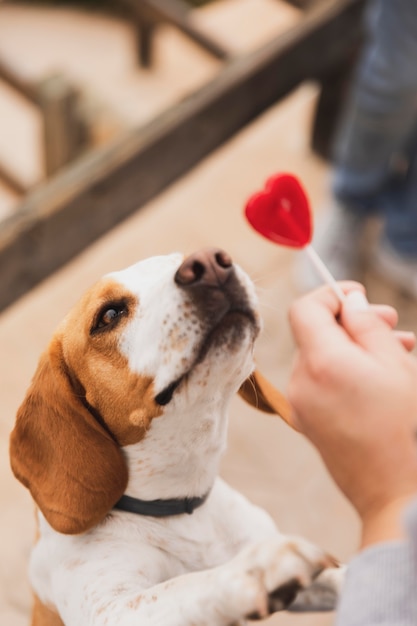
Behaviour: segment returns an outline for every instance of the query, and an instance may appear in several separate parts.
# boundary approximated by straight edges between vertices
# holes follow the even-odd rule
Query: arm
[[[401,538],[404,534],[401,519],[403,510],[417,493],[417,456],[414,434],[417,427],[417,361],[407,351],[390,328],[397,322],[395,312],[389,307],[366,307],[366,299],[355,284],[344,285],[349,293],[343,308],[327,287],[299,300],[291,309],[290,320],[298,351],[290,383],[289,394],[294,410],[294,423],[316,446],[334,480],[356,509],[362,521],[362,547],[380,541]],[[402,335],[401,339],[411,348],[412,338]]]
[[[356,292],[348,296],[343,308],[327,288],[301,299],[291,308],[290,319],[298,350],[290,385],[290,399],[294,408],[294,425],[312,441],[319,451],[332,477],[356,509],[362,522],[362,551],[355,557],[350,565],[338,615],[338,625],[417,624],[417,512],[415,503],[409,513],[409,523],[406,530],[403,522],[405,511],[417,495],[417,455],[415,441],[417,421],[417,363],[404,346],[410,349],[414,342],[410,335],[396,334],[391,331],[396,322],[395,312],[389,307],[369,307],[358,285],[344,284],[344,290]]]

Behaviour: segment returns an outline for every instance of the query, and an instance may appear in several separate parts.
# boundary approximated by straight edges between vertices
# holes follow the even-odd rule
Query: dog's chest
[[[129,542],[137,558],[141,558],[144,549],[152,548],[164,561],[169,570],[169,577],[181,574],[185,572],[205,569],[217,566],[233,557],[242,547],[247,540],[246,533],[241,533],[228,514],[227,510],[210,511],[203,507],[190,515],[183,515],[162,520],[156,520],[129,514],[129,520],[123,518],[124,513],[118,514],[123,517],[119,521],[123,526],[121,533],[122,537],[130,536]]]

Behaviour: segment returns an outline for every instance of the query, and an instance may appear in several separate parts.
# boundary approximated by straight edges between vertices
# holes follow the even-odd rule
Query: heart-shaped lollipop
[[[319,274],[332,288],[342,302],[345,297],[340,287],[310,244],[313,232],[310,205],[307,197],[301,184],[295,176],[286,173],[282,173],[269,178],[263,190],[253,195],[248,201],[245,208],[245,215],[252,227],[266,238],[278,244],[296,248],[304,248]]]
[[[268,239],[282,245],[298,248],[303,248],[311,241],[312,233],[312,226],[309,203],[303,189],[297,179],[289,174],[279,174],[268,179],[264,190],[253,195],[246,204],[245,215],[254,229]]]

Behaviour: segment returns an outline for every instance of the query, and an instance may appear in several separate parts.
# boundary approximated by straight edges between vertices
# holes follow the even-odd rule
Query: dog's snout
[[[229,255],[221,249],[211,248],[207,248],[199,251],[187,257],[176,272],[175,277],[176,284],[184,288],[203,285],[206,286],[220,286],[226,283],[228,279],[233,272],[233,264]]]

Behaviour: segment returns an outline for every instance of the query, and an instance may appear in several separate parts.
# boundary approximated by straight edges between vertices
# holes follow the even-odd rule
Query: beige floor
[[[1,385],[0,454],[0,625],[23,626],[28,623],[30,595],[26,577],[26,567],[34,529],[32,503],[26,491],[11,476],[8,459],[8,437],[17,407],[22,399],[39,356],[54,328],[72,304],[86,288],[105,272],[122,267],[146,256],[178,250],[189,252],[207,245],[222,246],[250,273],[258,285],[265,327],[257,347],[257,360],[262,370],[281,388],[285,389],[291,365],[293,346],[286,318],[288,307],[297,294],[293,278],[293,268],[297,253],[276,247],[261,239],[251,231],[242,218],[242,207],[249,194],[260,187],[267,176],[279,170],[293,171],[301,177],[309,191],[314,207],[320,207],[327,203],[328,173],[326,166],[309,151],[309,126],[317,90],[313,85],[304,85],[285,101],[272,109],[134,216],[103,238],[0,316],[0,377]],[[358,527],[355,515],[331,483],[316,453],[308,443],[276,419],[258,414],[236,399],[232,407],[229,446],[223,462],[222,473],[230,482],[271,513],[283,531],[302,534],[319,543],[344,561],[354,552],[357,543]],[[401,327],[416,329],[416,306],[393,293],[389,287],[378,282],[375,276],[368,276],[371,298],[397,303],[401,308]],[[332,616],[291,616],[283,614],[271,618],[268,623],[284,626],[323,626],[332,623]]]

